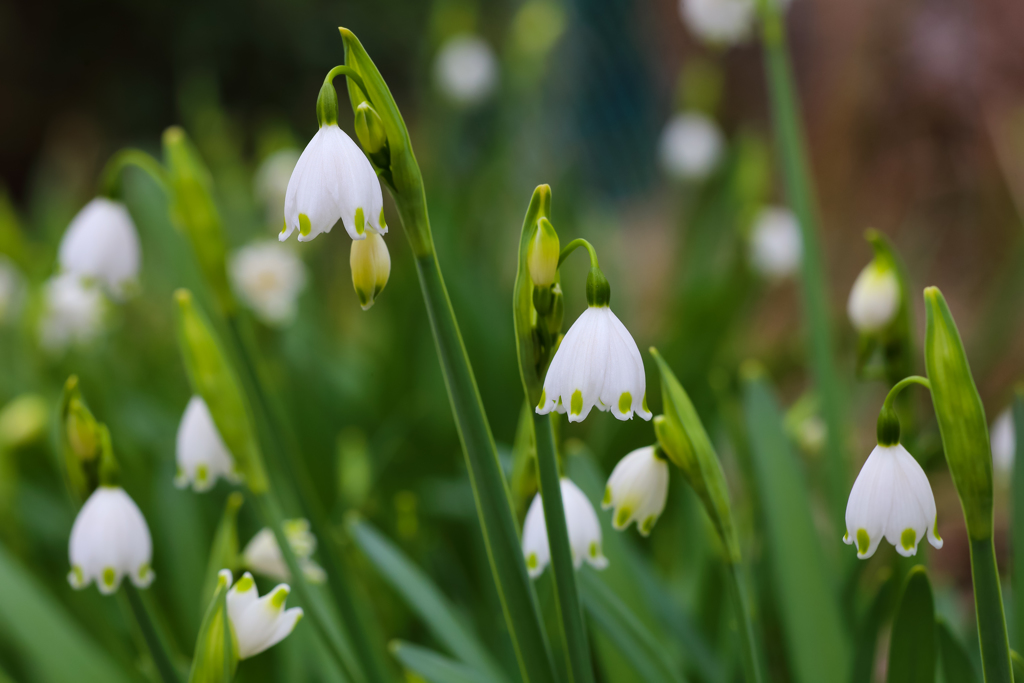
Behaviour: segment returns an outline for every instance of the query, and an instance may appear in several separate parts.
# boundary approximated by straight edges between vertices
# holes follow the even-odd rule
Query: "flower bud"
[[[384,150],[388,143],[387,135],[380,117],[368,102],[362,102],[355,108],[354,117],[355,131],[360,144],[367,155],[372,156]]]
[[[363,310],[368,310],[373,304],[376,298],[386,285],[390,274],[391,262],[389,253],[383,238],[376,233],[368,232],[364,240],[352,240],[350,255],[350,265],[352,273],[353,284]]]
[[[100,426],[89,410],[81,394],[78,377],[73,375],[66,381],[62,394],[58,419],[59,438],[62,454],[63,471],[68,488],[73,497],[80,503],[85,501],[98,484],[98,471],[101,446]]]
[[[192,665],[188,680],[189,683],[231,683],[239,661],[237,638],[228,619],[226,597],[233,578],[230,569],[221,569],[217,577],[216,589],[202,622],[193,657]]]
[[[34,394],[24,394],[10,401],[0,412],[0,450],[21,448],[38,440],[44,435],[48,421],[49,408],[44,398]]]
[[[900,307],[900,288],[896,273],[891,263],[876,257],[862,270],[851,289],[847,309],[850,320],[856,330],[862,333],[874,333],[883,330],[895,319]]]
[[[537,222],[537,227],[528,247],[527,260],[529,272],[535,287],[550,287],[555,281],[557,274],[560,251],[559,238],[548,218],[542,218]]]

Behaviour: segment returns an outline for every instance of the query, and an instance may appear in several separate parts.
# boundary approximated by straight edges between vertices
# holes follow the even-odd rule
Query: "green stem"
[[[1024,652],[1024,389],[1018,387],[1015,393],[1013,404],[1013,413],[1016,438],[1012,475],[1011,515],[1012,585],[1017,622],[1017,652]]]
[[[165,683],[180,683],[180,677],[164,642],[155,626],[138,590],[129,581],[125,581],[123,585],[133,614],[145,641],[161,679]]]
[[[970,553],[976,612],[981,653],[984,683],[1012,683],[1014,679],[1011,670],[1010,650],[1005,622],[1005,617],[993,537],[982,539],[971,539]]]
[[[762,23],[762,34],[775,137],[781,156],[782,170],[789,203],[800,223],[803,245],[801,288],[808,329],[812,371],[827,427],[828,456],[825,461],[833,521],[843,529],[848,485],[843,400],[833,356],[833,345],[828,312],[828,291],[824,275],[818,234],[814,191],[806,159],[805,144],[786,39],[785,27],[780,14],[782,4],[771,0],[759,0]]]
[[[589,253],[592,268],[599,268],[598,258],[594,247],[586,240],[582,238],[577,238],[568,243],[560,252],[558,264],[560,266],[567,258],[571,253],[581,246],[586,248]]]
[[[924,387],[930,391],[931,387],[930,381],[925,377],[913,375],[905,378],[896,383],[890,390],[884,401],[882,410],[894,410],[893,405],[896,399],[902,390],[912,384],[917,384]]]
[[[746,683],[760,683],[764,680],[761,671],[761,659],[756,639],[753,621],[753,612],[749,594],[746,589],[742,564],[738,562],[729,562],[727,574],[729,591],[731,595],[740,634],[742,657]]]
[[[117,197],[120,193],[120,176],[123,169],[128,166],[134,166],[146,172],[160,187],[163,192],[168,193],[168,185],[165,171],[161,163],[144,151],[132,148],[128,148],[117,151],[108,161],[101,175],[100,194],[109,197]]]
[[[338,75],[344,75],[351,80],[366,94],[367,90],[359,73],[351,67],[344,65],[338,65],[329,71],[323,83],[331,83]]]
[[[228,589],[226,588],[222,591],[219,600],[222,618],[223,644],[223,679],[224,683],[230,683],[233,679],[233,674],[232,670],[233,658],[232,652],[234,645],[232,638],[230,620],[227,608],[227,597]]]
[[[589,648],[576,581],[575,572],[560,484],[560,479],[550,415],[539,415],[534,412],[533,419],[536,438],[538,473],[551,559],[551,566],[554,573],[558,614],[566,639],[568,664],[572,680],[576,683],[592,683],[594,679]]]

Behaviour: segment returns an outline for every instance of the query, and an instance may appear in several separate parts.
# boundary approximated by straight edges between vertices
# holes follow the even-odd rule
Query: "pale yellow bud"
[[[527,256],[527,262],[530,275],[535,287],[548,287],[555,283],[560,253],[559,238],[552,225],[546,218],[541,218],[538,222],[538,226],[528,247]]]
[[[373,232],[367,232],[365,239],[352,241],[350,256],[350,263],[354,288],[359,298],[362,309],[367,310],[372,306],[377,296],[384,289],[389,277],[391,265],[390,256],[383,237]]]

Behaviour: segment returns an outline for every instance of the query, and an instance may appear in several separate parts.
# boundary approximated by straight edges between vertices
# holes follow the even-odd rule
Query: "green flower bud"
[[[513,295],[513,318],[515,327],[521,377],[529,404],[534,406],[540,401],[544,377],[560,332],[563,309],[561,290],[556,283],[546,289],[535,286],[529,256],[537,234],[542,232],[541,223],[547,222],[550,213],[551,191],[549,185],[539,185],[534,191],[521,229],[516,276]]]
[[[99,456],[101,452],[101,425],[97,422],[88,408],[81,394],[77,376],[71,375],[66,382],[61,397],[58,426],[64,476],[70,493],[78,503],[84,502],[99,483],[98,479]]]
[[[355,131],[360,143],[367,155],[372,156],[385,151],[388,143],[387,135],[380,117],[368,102],[362,102],[355,107],[354,117]]]
[[[927,287],[924,292],[926,314],[925,359],[928,378],[931,384],[932,398],[947,463],[963,509],[969,534],[974,541],[991,538],[993,526],[993,484],[992,457],[984,408],[971,373],[959,332],[944,298],[936,287]]]
[[[322,86],[317,99],[316,108],[318,123],[320,127],[327,125],[336,125],[338,114],[338,99],[336,90],[329,76],[325,80]]]
[[[557,274],[560,251],[559,238],[551,223],[546,217],[542,217],[538,222],[527,251],[527,261],[530,275],[534,285],[538,287],[549,287],[555,283]]]
[[[351,240],[350,265],[352,274],[353,284],[363,310],[368,310],[374,303],[375,299],[385,287],[389,278],[391,263],[389,252],[382,236],[368,231],[364,240]]]
[[[201,626],[194,653],[188,683],[229,683],[233,680],[239,659],[237,638],[227,616],[226,597],[232,578],[231,572],[227,569],[219,571],[214,595],[210,602]]]
[[[0,450],[9,449],[18,449],[36,442],[44,435],[48,420],[50,408],[42,397],[34,394],[24,394],[10,401],[0,412]]]
[[[608,306],[610,299],[610,285],[600,269],[596,266],[592,266],[588,274],[586,282],[586,297],[589,306],[594,307]]]
[[[221,436],[236,461],[237,467],[251,491],[257,494],[267,490],[268,484],[251,412],[240,382],[208,320],[194,305],[191,292],[180,288],[175,294],[179,309],[178,329],[179,345],[193,391],[205,401]]]

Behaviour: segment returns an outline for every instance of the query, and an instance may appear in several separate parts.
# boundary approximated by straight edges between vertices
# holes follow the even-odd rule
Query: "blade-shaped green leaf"
[[[857,631],[854,645],[852,683],[871,683],[873,679],[875,658],[879,636],[880,629],[890,616],[898,587],[898,582],[891,574],[879,588],[872,602]]]
[[[888,666],[887,683],[934,683],[936,657],[934,601],[926,570],[920,565],[912,569],[905,580],[899,605],[893,623]]]
[[[1015,454],[1012,473],[1011,520],[1011,544],[1013,556],[1011,571],[1013,602],[1017,626],[1015,649],[1024,649],[1024,394],[1020,388],[1015,393],[1013,404],[1014,433],[1022,437],[1015,439]]]
[[[783,418],[761,368],[750,365],[745,370],[745,409],[757,488],[763,508],[763,521],[767,535],[771,574],[790,659],[794,668],[795,680],[801,683],[813,683],[845,679],[850,665],[850,654],[839,609],[834,578],[830,576],[813,518],[806,480],[783,430]]]
[[[430,683],[494,683],[499,680],[488,676],[463,663],[452,660],[433,650],[401,641],[393,641],[388,647],[397,660],[407,669],[417,674]]]
[[[938,619],[936,625],[939,653],[944,679],[948,683],[976,683],[979,679],[975,668],[964,646],[943,619]],[[1015,680],[1018,675],[1015,670]]]

